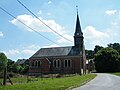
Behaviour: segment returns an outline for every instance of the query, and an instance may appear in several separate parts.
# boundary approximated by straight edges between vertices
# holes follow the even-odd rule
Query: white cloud
[[[40,48],[40,46],[38,45],[28,45],[30,46],[26,46],[22,48],[24,49],[28,48],[26,49],[32,49],[36,50]]]
[[[4,34],[1,32],[0,33],[0,37],[3,37]]]
[[[31,55],[35,53],[35,51],[33,50],[25,49],[27,50],[22,50],[22,52],[20,53],[24,54]]]
[[[54,33],[55,32],[54,31],[60,34],[67,38],[71,40],[73,40],[72,36],[71,36],[68,34],[66,29],[62,26],[55,22],[55,20],[45,20],[40,17],[39,18],[50,27],[55,31],[50,30],[49,28],[44,25],[43,26],[43,22],[42,24],[38,19],[33,17],[30,15],[20,15],[16,17],[18,18],[16,19],[18,19],[23,22],[30,27],[39,32],[47,32],[52,33],[56,35],[58,34]],[[33,32],[33,31],[28,28],[27,28],[18,21],[19,20],[13,19],[14,20],[10,21],[11,23],[19,27],[23,28],[25,28],[23,29],[28,31]],[[61,43],[68,42],[66,43],[70,42],[61,37],[56,37],[58,38],[57,42],[58,40],[58,43]]]
[[[53,1],[48,1],[48,4],[51,4],[52,2]]]
[[[27,26],[31,26],[33,22],[34,19],[31,15],[20,15],[20,16],[17,16],[17,19],[13,19],[12,21],[10,21],[11,23],[19,27],[25,28],[24,29],[29,31],[32,32],[32,30],[31,29],[29,29],[19,22],[20,22],[18,21],[19,20],[26,24]],[[18,19],[18,20],[17,20]]]
[[[115,14],[117,11],[118,10],[107,10],[105,13],[110,16]]]
[[[97,30],[96,29],[95,27],[91,26],[87,26],[83,31],[85,39],[85,45],[88,45],[85,47],[90,48],[92,48],[93,49],[95,45],[101,45],[105,46],[106,44],[106,39],[107,41],[110,37],[109,34],[105,32],[101,32]]]
[[[58,45],[54,44],[55,45],[44,46],[41,48],[45,48],[56,47],[60,47]]]
[[[50,15],[52,14],[48,12],[47,15],[51,16]]]
[[[35,18],[30,15],[19,15],[18,17],[17,15],[17,19],[18,19],[24,23],[28,26],[34,29],[39,32],[54,32],[52,31],[48,28],[36,18]],[[40,19],[54,30],[57,32],[61,33],[61,29],[64,28],[58,24],[53,20],[45,20],[40,17],[39,16]],[[21,27],[28,31],[33,31],[27,28],[17,20],[15,19],[14,18],[11,22],[10,20],[11,23],[19,27]]]
[[[109,37],[110,36],[105,33],[101,32],[97,30],[96,29],[95,27],[91,26],[87,26],[84,30],[84,34],[86,38],[92,38],[101,39],[105,37]]]
[[[120,30],[119,32],[120,28],[120,11],[116,10],[108,10],[110,11],[106,11],[106,14],[110,15],[114,15],[116,16],[109,19],[111,19],[109,24],[110,26],[103,29],[104,30],[99,30],[92,26],[88,26],[84,29],[83,33],[84,35],[86,48],[93,49],[94,49],[95,44],[96,45],[100,45],[105,47],[108,45],[106,44],[112,43],[116,43],[114,42],[119,43],[120,43],[120,39],[119,41],[120,35]]]
[[[30,45],[28,46],[20,46],[19,48],[7,50],[8,51],[2,51],[5,53],[7,57],[12,59],[13,58],[17,60],[19,56],[20,57],[25,58],[30,58],[30,56],[32,56],[36,51],[40,49],[40,46],[36,45]]]
[[[113,22],[110,24],[114,25],[118,25],[118,23],[117,22]]]
[[[5,51],[5,54],[8,56],[13,56],[20,53],[20,51],[16,49],[12,49],[12,50]]]
[[[40,46],[38,45],[28,45],[30,46],[26,45],[28,46],[21,46],[21,48],[19,50],[21,54],[31,55],[35,53],[36,51],[40,49]]]
[[[42,12],[43,11],[39,10],[38,14],[42,14]]]
[[[30,45],[28,46],[23,46],[25,47],[21,46],[23,47],[19,50],[21,53],[21,54],[32,55],[38,50],[40,49],[40,46],[38,45]]]
[[[63,34],[64,37],[65,37],[65,38],[63,38],[62,37],[60,39],[58,39],[58,41],[56,41],[62,44],[62,43],[66,43],[67,44],[68,43],[69,46],[70,42],[72,43],[72,42],[74,42],[74,39],[72,35],[69,35],[66,33]],[[67,39],[69,39],[67,40]],[[68,40],[70,40],[68,41]],[[66,38],[66,39],[65,39]]]

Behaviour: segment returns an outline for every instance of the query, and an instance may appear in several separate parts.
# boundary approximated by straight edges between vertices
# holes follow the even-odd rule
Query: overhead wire
[[[56,31],[53,29],[43,21],[36,15],[28,8],[19,0],[17,0],[19,4],[23,6],[26,10],[34,16],[42,23],[55,33],[65,39],[70,42],[72,42],[72,41],[60,34]]]
[[[13,18],[17,20],[28,28],[30,29],[44,38],[53,43],[59,46],[61,46],[52,40],[43,35],[37,31],[26,24],[17,18],[6,10],[0,6],[0,9]]]

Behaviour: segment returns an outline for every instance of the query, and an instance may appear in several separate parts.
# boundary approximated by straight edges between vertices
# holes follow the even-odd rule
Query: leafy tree
[[[7,58],[5,54],[4,53],[0,53],[0,68],[1,72],[4,71],[3,78],[4,76],[3,81],[3,85],[6,85],[7,73]]]
[[[30,66],[27,65],[23,66],[23,67],[21,71],[21,74],[26,74],[28,72],[29,68],[29,67]]]
[[[94,53],[96,53],[104,47],[97,45],[96,45],[94,49]]]
[[[10,72],[12,72],[14,67],[13,67],[15,62],[10,59],[8,59],[7,67],[7,71]]]
[[[96,67],[97,72],[114,72],[119,71],[120,60],[119,59],[119,54],[115,49],[109,48],[104,48],[102,49],[95,54],[95,60],[94,58],[95,65],[95,69]]]
[[[113,43],[115,44],[110,43],[109,45],[108,43],[108,47],[112,48],[118,51],[120,55],[120,44],[118,43]]]
[[[4,71],[3,70],[7,65],[7,58],[5,54],[4,53],[0,53],[0,71]]]
[[[87,59],[91,59],[94,58],[94,51],[90,50],[86,50],[85,53],[86,51],[86,57]]]
[[[12,72],[15,73],[20,73],[22,69],[22,66],[21,65],[17,65],[15,62],[12,66]]]
[[[20,65],[16,63],[15,62],[15,61],[10,60],[12,59],[8,59],[7,71],[8,71],[10,76],[13,76],[13,73],[26,74],[28,72],[29,66],[30,65]]]

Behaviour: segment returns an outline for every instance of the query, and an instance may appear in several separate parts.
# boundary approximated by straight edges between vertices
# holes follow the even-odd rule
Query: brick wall
[[[29,73],[34,73],[35,75],[35,73],[39,74],[44,73],[44,74],[49,73],[59,73],[63,74],[72,73],[80,73],[80,69],[81,71],[80,66],[81,68],[80,63],[80,57],[48,57],[50,58],[45,59],[47,58],[36,58],[28,60],[31,62],[29,63],[32,63],[37,60],[37,61],[41,61],[41,66],[38,67],[30,66],[29,71]],[[60,67],[54,67],[53,63],[54,65],[54,60],[60,60]],[[70,60],[71,62],[71,63],[70,67],[65,67],[65,60]]]

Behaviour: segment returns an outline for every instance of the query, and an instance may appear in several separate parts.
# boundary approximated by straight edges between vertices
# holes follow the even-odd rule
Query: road
[[[110,74],[106,74],[100,73],[96,75],[98,76],[86,84],[80,87],[73,89],[74,90],[120,90],[120,77],[118,76],[112,75]]]

